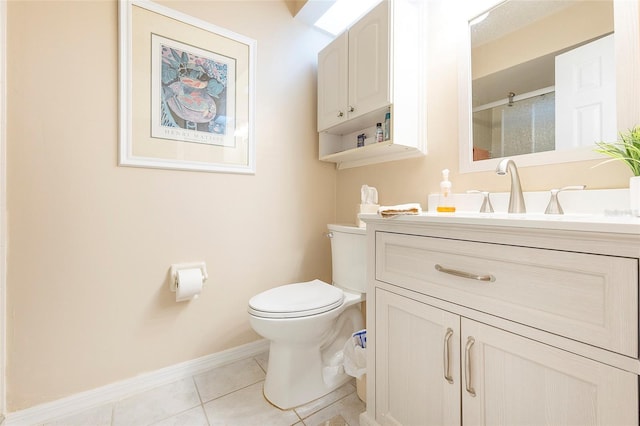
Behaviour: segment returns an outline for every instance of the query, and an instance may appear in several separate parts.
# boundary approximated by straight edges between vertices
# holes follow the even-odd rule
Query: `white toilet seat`
[[[250,299],[248,311],[251,315],[264,318],[296,318],[320,314],[334,309],[342,305],[345,297],[344,292],[339,288],[316,279],[312,281],[285,285],[264,291]]]

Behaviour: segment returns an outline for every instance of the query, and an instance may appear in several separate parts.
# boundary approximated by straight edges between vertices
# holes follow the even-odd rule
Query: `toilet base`
[[[328,374],[324,374],[331,380],[326,383],[323,373],[320,351],[318,347],[313,348],[305,347],[293,348],[289,344],[285,348],[275,342],[271,342],[268,370],[263,390],[265,398],[272,404],[281,409],[290,409],[308,403],[329,393],[351,380],[352,378],[344,373],[342,366],[328,367]],[[304,363],[294,363],[295,359],[304,360]],[[338,375],[333,372],[334,367],[338,371]]]
[[[266,399],[278,408],[288,409],[302,405],[328,394],[353,379],[344,372],[342,350],[347,339],[351,337],[352,333],[362,328],[363,324],[360,310],[353,306],[348,308],[341,316],[336,327],[338,332],[331,335],[328,339],[314,344],[306,343],[296,343],[271,341],[269,355],[268,368],[263,391]]]

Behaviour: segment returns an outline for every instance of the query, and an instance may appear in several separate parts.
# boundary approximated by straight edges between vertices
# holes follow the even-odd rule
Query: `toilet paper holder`
[[[176,292],[178,283],[178,271],[185,269],[191,269],[195,268],[200,269],[203,278],[202,279],[203,283],[207,280],[208,276],[205,262],[193,262],[191,263],[172,264],[170,270],[170,274],[169,287],[172,292]]]

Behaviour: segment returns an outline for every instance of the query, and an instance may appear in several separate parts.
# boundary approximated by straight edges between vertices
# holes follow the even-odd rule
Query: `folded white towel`
[[[409,203],[405,204],[390,206],[382,206],[378,209],[378,213],[383,217],[391,217],[399,215],[417,215],[422,212],[421,207],[419,203]]]

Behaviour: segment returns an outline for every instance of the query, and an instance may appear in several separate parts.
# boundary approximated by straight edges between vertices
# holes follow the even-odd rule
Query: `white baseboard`
[[[19,411],[7,414],[3,426],[20,426],[40,424],[59,418],[65,417],[112,402],[117,401],[132,395],[166,384],[204,372],[208,370],[262,353],[268,350],[270,341],[262,339],[254,342],[164,368],[119,382],[108,385]]]

